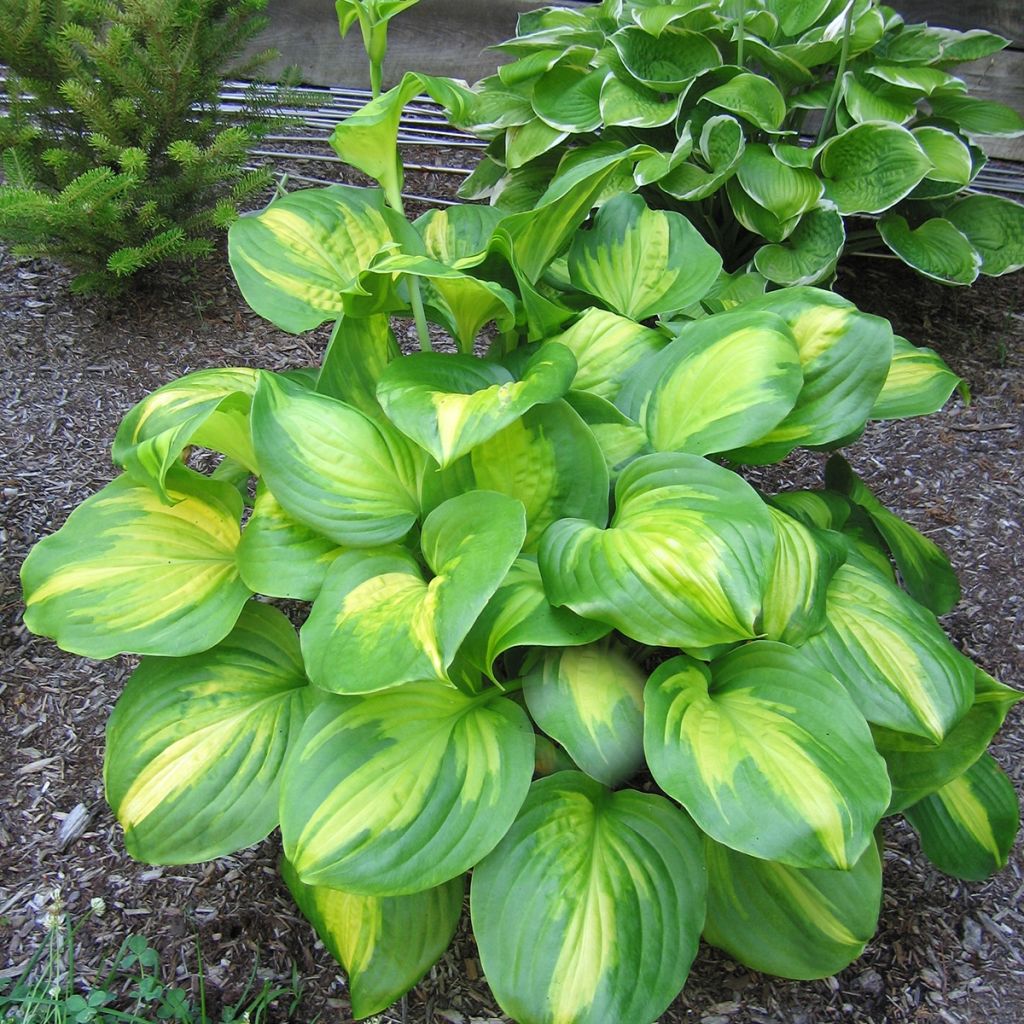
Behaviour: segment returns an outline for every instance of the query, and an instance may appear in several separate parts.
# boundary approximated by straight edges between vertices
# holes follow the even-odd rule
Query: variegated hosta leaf
[[[459,205],[440,209],[432,209],[414,221],[414,226],[422,238],[427,255],[433,259],[458,269],[476,266],[485,256],[495,229],[503,216],[502,211],[492,206],[470,205]]]
[[[534,784],[517,820],[500,844],[474,871],[471,890],[473,928],[487,981],[504,1011],[525,1024],[637,1024],[655,1019],[681,989],[696,952],[705,914],[706,876],[699,834],[685,814],[662,797],[626,790],[614,793],[579,772],[561,772]]]
[[[599,102],[603,82],[610,70],[606,67],[595,70],[566,64],[557,65],[539,77],[534,85],[531,100],[533,107],[537,114],[548,126],[557,130],[578,133],[591,132],[600,127],[602,120]]]
[[[773,0],[768,7],[778,15],[781,29],[786,36],[798,36],[813,26],[822,16],[830,6],[829,0]]]
[[[926,176],[927,181],[947,182],[960,187],[966,186],[971,180],[973,173],[971,154],[969,148],[956,134],[933,126],[926,125],[912,129],[912,134],[931,161],[933,166]]]
[[[426,458],[386,423],[377,423],[352,407],[324,395],[311,393],[273,374],[263,372],[253,401],[252,422],[253,440],[265,482],[285,511],[317,532],[346,546],[367,547],[387,543],[405,535],[418,517],[418,478]]]
[[[792,410],[777,426],[753,444],[729,454],[736,461],[760,464],[779,460],[799,445],[824,446],[841,440],[862,429],[884,383],[892,357],[894,336],[887,320],[858,311],[850,302],[830,292],[814,288],[793,288],[773,292],[747,303],[744,311],[765,310],[781,316],[796,337],[805,382]]]
[[[987,135],[1014,138],[1024,135],[1024,118],[1014,109],[1004,104],[958,93],[947,93],[942,95],[934,95],[930,100],[933,114],[939,118],[954,121],[962,131],[974,135]]]
[[[986,195],[970,195],[958,201],[945,212],[945,217],[967,238],[980,255],[982,274],[998,276],[1024,268],[1024,205],[1001,197]]]
[[[575,285],[598,298],[616,312],[637,321],[660,315],[669,316],[695,303],[709,290],[722,269],[721,258],[686,218],[677,213],[650,209],[640,195],[620,194],[600,208],[593,229],[578,233],[569,252],[570,275]]]
[[[826,486],[845,495],[868,514],[887,545],[900,572],[906,589],[914,599],[937,615],[948,613],[959,601],[961,594],[959,582],[947,556],[932,541],[885,507],[857,475],[843,457],[837,454],[832,456],[826,466]]]
[[[736,219],[744,227],[754,235],[759,235],[774,243],[781,243],[794,231],[801,217],[797,215],[785,220],[781,219],[755,201],[746,191],[736,177],[731,177],[726,183],[725,190],[729,205]]]
[[[604,79],[599,100],[601,118],[606,127],[619,126],[623,127],[652,128],[661,127],[673,121],[679,112],[683,97],[683,93],[663,93],[613,73]]]
[[[421,549],[434,577],[426,583],[414,558],[402,548],[346,553],[335,560],[302,630],[302,648],[310,679],[318,686],[338,693],[365,693],[416,680],[444,678],[464,638],[519,554],[527,527],[521,502],[491,491],[473,491],[445,501],[425,518],[421,536]]]
[[[345,969],[353,1016],[362,1019],[384,1010],[412,988],[444,953],[456,931],[462,910],[465,882],[461,876],[422,892],[386,897],[359,895],[332,887],[305,885],[287,859],[281,859],[280,871],[297,905],[333,957]]]
[[[389,419],[444,467],[509,425],[535,405],[554,401],[566,392],[576,372],[576,360],[563,345],[545,344],[529,362],[518,382],[504,367],[469,356],[417,353],[392,363],[382,376],[377,395]]]
[[[965,235],[948,220],[940,217],[931,218],[912,229],[905,218],[891,211],[878,221],[878,231],[885,245],[906,263],[925,276],[948,284],[969,285],[976,279],[980,271],[982,259]]]
[[[188,444],[199,444],[229,456],[256,472],[249,431],[249,411],[257,373],[254,369],[207,369],[187,375],[160,388],[146,397],[129,412],[119,427],[113,444],[112,459],[137,482],[147,484],[166,497],[164,479]]]
[[[398,239],[416,238],[403,219],[387,208],[379,191],[336,184],[327,188],[305,189],[274,201],[261,212],[241,217],[229,229],[229,260],[245,301],[256,313],[285,330],[300,334],[342,314],[343,294],[357,287],[359,274],[367,268],[378,250]]]
[[[816,206],[823,192],[823,185],[812,169],[790,167],[778,160],[767,145],[760,143],[747,146],[737,169],[737,180],[752,199],[782,221],[804,214]]]
[[[593,778],[610,786],[626,781],[644,764],[643,740],[644,720],[643,705],[644,675],[625,652],[605,643],[550,651],[539,666],[524,679],[524,693],[530,714],[540,729],[559,742],[581,769]]]
[[[893,358],[883,387],[870,413],[870,419],[899,419],[930,414],[942,408],[956,387],[966,392],[966,385],[931,348],[915,346],[901,336],[894,336]]]
[[[825,195],[837,205],[840,214],[884,212],[910,193],[931,169],[932,164],[913,135],[906,129],[896,124],[873,121],[857,124],[830,140],[820,151],[820,170],[825,182]]]
[[[563,520],[551,526],[542,539],[538,561],[550,601],[557,606],[566,605],[583,616],[606,622],[643,644],[700,648],[754,637],[775,543],[768,509],[752,489],[735,474],[696,456],[679,453],[660,453],[639,458],[622,471],[616,487],[616,512],[607,531],[581,520]]]
[[[243,503],[238,491],[228,483],[203,477],[181,467],[172,469],[165,477],[166,503],[149,487],[123,474],[79,506],[59,531],[36,544],[22,566],[21,577],[26,607],[24,622],[31,632],[53,638],[60,648],[98,660],[127,653],[181,656],[208,649],[228,635],[250,593],[239,577],[236,560]]]
[[[951,645],[932,614],[866,564],[849,560],[833,577],[827,596],[827,626],[805,642],[800,651],[841,681],[870,723],[940,742],[971,705],[973,697],[973,665]]]
[[[253,591],[267,596],[311,601],[316,598],[331,564],[344,550],[333,541],[294,519],[280,505],[268,489],[260,483],[252,513],[243,532],[237,552],[238,569],[243,582]]]
[[[664,663],[651,675],[645,690],[645,747],[650,770],[660,786],[687,809],[704,832],[735,850],[794,866],[846,870],[855,863],[871,841],[872,831],[889,803],[890,789],[884,762],[874,748],[867,723],[840,683],[787,645],[758,640],[729,653],[707,666],[683,655]]]
[[[697,32],[668,28],[659,36],[652,35],[640,28],[628,25],[611,35],[610,40],[624,66],[637,81],[659,92],[676,93],[683,91],[690,81],[704,72],[721,65],[722,61],[717,49],[707,36]]]
[[[469,632],[459,654],[489,677],[494,678],[494,663],[501,654],[512,648],[521,646],[566,647],[588,644],[606,635],[612,627],[577,616],[567,608],[554,608],[548,602],[536,560],[529,556],[519,556]]]
[[[782,511],[769,507],[776,539],[774,559],[764,600],[762,635],[771,640],[778,640],[796,647],[810,636],[824,628],[826,621],[826,595],[830,581],[847,556],[846,546],[835,534],[806,526]]]
[[[889,813],[900,811],[930,795],[964,773],[985,751],[995,734],[1002,725],[1009,709],[1024,697],[1020,692],[1003,685],[981,670],[976,668],[974,702],[969,710],[952,728],[938,746],[919,737],[878,727],[872,727],[876,747],[885,759],[893,789]]]
[[[312,704],[312,691],[305,678],[296,633],[287,618],[271,606],[249,601],[230,634],[211,650],[185,657],[143,659],[118,700],[108,724],[104,776],[107,799],[124,830],[126,847],[132,856],[147,863],[177,864],[211,860],[259,842],[277,826],[281,768]]]
[[[577,360],[577,371],[571,386],[575,391],[586,391],[613,402],[621,387],[623,378],[634,365],[646,356],[663,348],[669,340],[658,331],[640,325],[633,320],[596,307],[589,307],[583,315],[565,332],[556,336],[553,340],[569,349]]]
[[[490,851],[510,827],[528,791],[534,764],[534,734],[524,710],[492,689],[472,698],[439,681],[411,683],[404,687],[364,697],[325,697],[308,719],[286,764],[281,793],[281,824],[285,853],[305,883],[331,886],[366,895],[390,896],[419,892],[460,875]]]
[[[565,398],[584,420],[594,436],[602,453],[609,472],[610,479],[613,484],[625,466],[641,455],[651,453],[649,440],[643,428],[626,416],[609,401],[590,392],[571,390]]]
[[[1011,848],[1020,826],[1020,811],[1016,792],[1010,780],[989,754],[983,754],[967,771],[931,795],[906,810],[904,815],[920,836],[923,852],[937,868],[947,874],[970,881],[980,881],[1006,866]]]
[[[755,253],[754,264],[757,270],[772,282],[786,286],[800,286],[820,283],[832,274],[845,243],[845,231],[842,218],[833,206],[820,206],[803,214],[799,222],[785,241],[763,246]]]
[[[342,316],[333,330],[314,389],[319,393],[339,400],[373,418],[382,418],[382,411],[376,397],[376,386],[386,366],[400,355],[396,339],[390,327],[390,318],[385,313],[363,318]]]
[[[702,94],[700,100],[722,108],[750,122],[764,131],[771,132],[779,129],[786,114],[785,100],[771,79],[755,74],[743,72],[725,83]]]
[[[705,842],[709,887],[704,939],[751,969],[786,978],[809,980],[832,976],[859,957],[876,930],[882,896],[882,873],[878,846],[872,841],[854,865],[847,871],[795,867],[738,853],[708,838]]]
[[[730,115],[717,115],[708,119],[702,128],[699,143],[699,150],[704,166],[698,166],[690,161],[684,161],[659,180],[658,187],[671,196],[682,201],[693,201],[706,198],[715,192],[734,174],[745,148],[744,128]]]
[[[771,313],[738,311],[720,314],[682,325],[673,343],[634,366],[616,402],[622,412],[643,426],[655,451],[684,451],[699,455],[732,449],[763,436],[785,417],[793,407],[804,381],[796,342],[784,321]]]

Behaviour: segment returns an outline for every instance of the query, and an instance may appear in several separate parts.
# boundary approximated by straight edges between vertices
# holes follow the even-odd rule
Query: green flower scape
[[[881,898],[881,819],[904,814],[933,864],[960,879],[982,879],[1004,865],[1019,823],[1015,791],[986,749],[1018,695],[962,655],[936,621],[960,596],[947,556],[878,500],[836,450],[859,436],[868,422],[935,413],[961,382],[939,357],[825,288],[843,246],[845,214],[882,213],[905,198],[941,211],[912,232],[886,211],[877,224],[884,242],[929,274],[932,232],[954,232],[986,273],[1020,264],[1020,232],[995,266],[993,223],[1019,224],[983,197],[955,198],[982,162],[970,133],[1019,126],[1019,118],[968,98],[945,68],[1003,44],[990,35],[907,26],[874,2],[603,3],[589,11],[550,9],[523,17],[510,64],[476,88],[412,73],[339,126],[331,140],[340,156],[381,187],[334,186],[289,194],[231,226],[230,265],[251,309],[291,333],[335,324],[320,366],[281,374],[246,368],[194,372],[148,395],[120,424],[112,453],[122,473],[36,546],[22,568],[28,628],[83,656],[143,655],[109,721],[104,785],[132,856],[156,865],[210,860],[282,832],[284,881],[348,976],[354,1015],[372,1016],[411,988],[446,949],[459,920],[469,871],[472,923],[486,977],[500,1006],[520,1024],[650,1024],[681,990],[701,937],[751,968],[801,980],[832,975],[858,957],[876,928]],[[494,141],[470,188],[488,187],[497,201],[404,217],[397,129],[403,104],[423,90]],[[779,463],[797,448],[830,452],[821,489],[762,493],[744,479],[745,468]],[[416,321],[422,352],[400,355],[393,319]],[[189,469],[187,452],[196,445],[224,455],[210,476]],[[824,111],[823,141],[805,147],[796,132],[811,111]],[[721,235],[755,248],[739,264]]]

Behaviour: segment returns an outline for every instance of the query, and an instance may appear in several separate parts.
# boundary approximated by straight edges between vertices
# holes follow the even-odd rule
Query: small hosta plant
[[[116,290],[141,271],[163,263],[189,263],[212,252],[216,236],[237,216],[239,206],[266,188],[272,179],[267,170],[245,171],[249,149],[279,121],[272,114],[274,93],[251,91],[236,112],[220,107],[218,97],[224,76],[253,77],[273,54],[270,50],[242,59],[241,52],[266,25],[263,0],[0,0],[0,62],[8,69],[0,89],[7,111],[0,115],[0,149],[4,182],[0,187],[0,237],[26,255],[52,257],[76,270],[75,290]]]
[[[838,453],[829,458],[823,489],[762,493],[744,479],[745,467],[781,461],[796,447],[835,450],[872,420],[925,414],[941,407],[959,381],[942,361],[836,295],[806,286],[763,294],[763,279],[722,275],[720,257],[686,218],[614,188],[662,153],[648,146],[580,155],[527,212],[464,205],[405,219],[395,138],[401,104],[423,87],[450,105],[474,100],[450,81],[411,76],[336,129],[337,151],[382,184],[379,190],[336,186],[288,195],[231,227],[230,258],[243,294],[255,311],[293,333],[335,322],[321,365],[284,374],[249,368],[202,370],[165,385],[128,413],[113,442],[121,474],[33,549],[22,570],[28,627],[87,657],[144,656],[109,719],[105,787],[132,856],[154,864],[210,860],[282,831],[284,880],[348,976],[354,1015],[373,1015],[415,984],[451,941],[469,876],[472,922],[485,974],[499,1004],[521,1024],[650,1024],[681,990],[702,936],[748,966],[797,979],[829,976],[857,957],[875,930],[881,897],[880,821],[904,814],[934,864],[961,878],[980,879],[1004,865],[1018,822],[1014,789],[985,749],[1017,695],[961,655],[936,622],[960,593],[948,561],[932,543],[884,507]],[[400,355],[392,323],[414,317],[414,295],[422,306],[421,352]],[[224,455],[211,476],[189,468],[194,445]]]
[[[476,101],[459,113],[460,123],[491,141],[486,157],[463,191],[469,197],[487,196],[510,211],[530,207],[560,168],[589,154],[616,152],[641,142],[657,149],[657,156],[621,173],[614,190],[639,190],[652,206],[681,212],[718,248],[731,270],[750,266],[778,285],[828,282],[842,251],[889,250],[924,275],[951,284],[969,284],[980,274],[998,275],[1024,267],[1024,207],[1007,199],[973,193],[968,188],[987,160],[978,139],[1024,134],[1024,119],[1005,105],[972,97],[954,72],[958,64],[993,54],[1009,43],[995,34],[912,25],[875,0],[766,0],[654,3],[637,0],[606,0],[580,9],[552,7],[520,16],[518,35],[498,48],[516,59],[476,86]]]

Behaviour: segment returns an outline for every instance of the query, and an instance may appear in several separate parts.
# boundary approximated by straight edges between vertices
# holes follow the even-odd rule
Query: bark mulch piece
[[[37,895],[59,885],[72,915],[83,914],[93,896],[105,899],[109,912],[88,922],[80,935],[76,972],[88,980],[129,932],[143,933],[160,949],[167,980],[196,986],[197,947],[201,947],[214,1017],[218,1000],[234,1001],[255,967],[260,977],[287,982],[295,969],[304,983],[304,1000],[293,1013],[282,999],[271,1021],[349,1021],[342,975],[298,915],[275,871],[276,840],[205,865],[155,868],[130,862],[102,796],[101,763],[105,719],[134,663],[126,657],[99,665],[64,653],[22,627],[17,569],[32,543],[61,524],[73,507],[114,476],[108,450],[120,417],[147,392],[178,375],[208,366],[249,365],[281,369],[314,364],[326,343],[326,328],[302,338],[283,334],[248,312],[221,258],[190,278],[157,276],[144,291],[113,301],[70,296],[66,272],[0,253],[0,389],[4,411],[0,432],[2,598],[0,602],[0,726],[6,755],[0,763],[0,973],[14,975],[41,938]],[[936,348],[969,383],[975,399],[968,408],[957,397],[936,417],[872,426],[847,455],[881,499],[949,551],[964,583],[964,599],[944,623],[958,646],[1005,682],[1024,689],[1024,548],[1020,539],[1024,506],[1024,275],[981,282],[968,292],[930,284],[892,264],[859,260],[844,268],[837,288],[868,310],[888,315],[907,338]],[[894,821],[885,825],[885,897],[879,933],[860,960],[835,978],[803,984],[765,978],[704,947],[683,995],[661,1018],[665,1024],[867,1024],[1007,1024],[1024,1019],[1024,867],[1019,846],[1007,870],[985,883],[967,884],[939,875],[925,861],[909,828]],[[381,1022],[470,1024],[505,1019],[490,998],[465,922],[450,951],[401,1005],[379,1016]],[[1024,782],[1024,728],[1019,711],[1013,714],[994,751],[1019,788]],[[769,475],[777,486],[817,485],[825,457],[802,455]]]

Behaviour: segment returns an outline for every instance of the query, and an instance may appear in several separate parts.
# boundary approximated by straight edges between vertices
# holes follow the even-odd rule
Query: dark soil
[[[301,338],[283,334],[248,312],[222,259],[190,279],[155,278],[146,290],[112,302],[69,296],[66,272],[0,253],[0,393],[3,411],[0,440],[2,582],[0,653],[0,727],[5,755],[0,763],[0,972],[13,976],[41,938],[38,895],[59,885],[72,915],[81,915],[97,895],[108,903],[105,917],[91,919],[80,934],[78,973],[87,980],[126,933],[142,932],[161,950],[166,976],[194,986],[200,947],[212,1000],[235,1000],[251,973],[287,982],[295,968],[303,982],[304,999],[294,1012],[281,1000],[273,1021],[349,1021],[343,977],[295,910],[275,871],[276,840],[199,867],[152,868],[129,861],[102,795],[101,764],[105,719],[133,666],[127,657],[98,665],[64,653],[22,627],[17,569],[32,543],[60,525],[72,508],[115,475],[108,455],[116,424],[142,395],[174,377],[207,366],[252,365],[279,369],[314,364],[327,340],[323,330]],[[887,315],[908,339],[935,347],[968,382],[975,398],[969,408],[955,397],[943,412],[923,420],[873,425],[847,456],[882,499],[949,551],[964,584],[964,598],[945,623],[957,645],[1007,683],[1024,689],[1024,519],[1024,273],[957,291],[923,281],[890,261],[859,260],[844,268],[837,288],[868,310]],[[683,996],[660,1018],[667,1024],[828,1024],[832,1022],[1010,1024],[1024,1019],[1024,863],[1019,846],[1006,870],[988,882],[970,885],[940,875],[926,863],[910,830],[894,821],[885,826],[885,897],[879,933],[860,960],[835,978],[805,984],[768,979],[704,947]],[[401,1006],[381,1015],[380,1021],[432,1024],[505,1020],[489,996],[465,923],[451,950]],[[1024,780],[1024,722],[1015,712],[993,751],[1020,789]],[[784,479],[817,483],[824,459],[806,456],[787,462]],[[81,804],[88,823],[61,842],[61,823]]]

